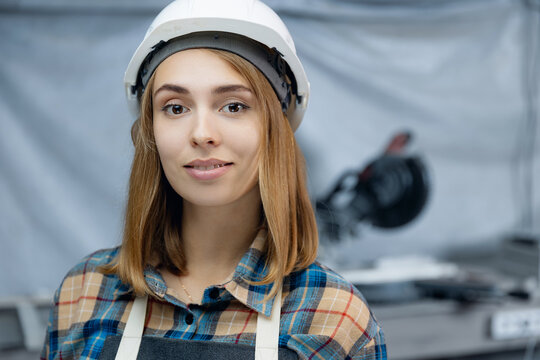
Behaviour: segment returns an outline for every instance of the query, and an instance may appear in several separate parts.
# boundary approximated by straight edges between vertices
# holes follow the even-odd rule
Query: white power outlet
[[[494,340],[503,340],[521,338],[525,338],[533,336],[540,336],[540,309],[523,309],[521,310],[502,311],[494,314],[491,320],[491,335]]]

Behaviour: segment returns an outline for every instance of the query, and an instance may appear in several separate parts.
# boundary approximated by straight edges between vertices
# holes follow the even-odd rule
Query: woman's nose
[[[220,144],[221,140],[216,125],[215,120],[211,114],[207,112],[201,112],[194,117],[194,123],[190,141],[192,146],[198,146],[203,147],[216,146]]]

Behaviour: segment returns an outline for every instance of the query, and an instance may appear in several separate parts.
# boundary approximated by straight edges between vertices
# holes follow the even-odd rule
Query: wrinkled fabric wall
[[[537,55],[539,44],[538,11],[521,1],[507,0],[381,2],[302,0],[289,4],[284,0],[267,1],[282,15],[291,32],[311,82],[312,92],[306,117],[296,134],[307,158],[310,190],[314,199],[326,193],[343,170],[359,168],[380,151],[395,132],[405,129],[414,132],[414,151],[423,155],[430,169],[433,186],[429,205],[417,220],[405,227],[386,232],[364,226],[357,239],[322,249],[342,261],[338,266],[351,266],[380,257],[417,253],[443,256],[455,252],[494,248],[503,235],[514,229],[540,227],[538,181],[540,170],[537,152],[530,143],[538,134],[536,106],[538,99]],[[132,152],[129,130],[132,121],[124,101],[122,80],[125,67],[159,7],[138,1],[98,2],[56,0],[44,5],[36,1],[11,1],[0,6],[0,167],[0,272],[0,295],[51,293],[67,270],[83,256],[99,248],[116,246],[120,242],[124,202]]]
[[[495,247],[502,236],[515,229],[540,220],[538,211],[532,216],[530,208],[539,206],[538,185],[533,195],[526,186],[534,165],[537,180],[539,171],[538,148],[534,160],[524,160],[531,151],[528,141],[539,132],[530,121],[530,106],[526,89],[531,84],[538,86],[538,74],[531,71],[535,56],[538,60],[538,11],[529,10],[519,1],[443,1],[426,4],[410,2],[408,6],[355,6],[359,2],[344,2],[332,8],[338,15],[329,18],[321,14],[296,18],[289,23],[313,84],[313,93],[306,123],[298,130],[298,137],[307,155],[314,192],[327,191],[337,174],[347,168],[356,168],[381,151],[393,133],[408,128],[415,134],[415,148],[426,158],[433,182],[432,197],[421,217],[406,227],[390,231],[363,229],[360,242],[353,241],[334,248],[334,256],[353,266],[358,258],[366,259],[419,252],[443,256],[449,253],[482,250]]]

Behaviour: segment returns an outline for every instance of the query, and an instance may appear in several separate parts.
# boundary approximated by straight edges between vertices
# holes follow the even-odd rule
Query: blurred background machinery
[[[409,156],[405,154],[407,145],[411,139],[411,134],[404,132],[394,136],[382,155],[372,161],[360,171],[350,170],[343,173],[329,193],[316,202],[316,210],[318,218],[318,222],[323,238],[337,241],[347,232],[354,236],[356,226],[359,222],[367,221],[373,226],[385,229],[397,228],[406,224],[416,218],[424,207],[428,198],[430,182],[429,177],[422,159],[417,156]]]

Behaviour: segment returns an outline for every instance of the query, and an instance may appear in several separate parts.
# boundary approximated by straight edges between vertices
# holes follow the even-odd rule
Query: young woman
[[[302,119],[310,88],[287,29],[274,12],[257,0],[177,0],[164,9],[155,19],[125,72],[128,99],[139,112],[131,131],[136,150],[131,173],[123,241],[121,247],[95,252],[72,269],[56,293],[42,358],[159,359],[387,359],[382,330],[357,290],[335,273],[315,261],[318,240],[315,219],[306,188],[303,158],[292,134]]]

